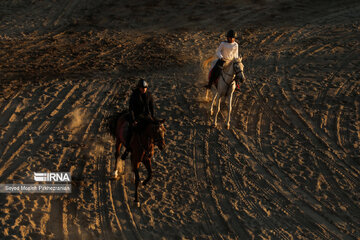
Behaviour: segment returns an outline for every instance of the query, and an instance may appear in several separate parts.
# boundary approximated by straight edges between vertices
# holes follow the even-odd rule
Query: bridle
[[[237,76],[241,73],[243,73],[243,70],[239,69],[241,70],[237,71],[236,72],[235,63],[239,63],[237,61],[236,62],[232,62],[232,66],[235,74],[232,74],[232,75],[227,73],[222,70],[221,72],[221,76],[225,84],[226,84],[229,88],[231,84],[236,80]],[[223,74],[227,75],[228,76],[232,77],[232,81],[229,83],[226,82],[224,77]],[[235,75],[235,78],[234,76]]]
[[[160,137],[160,133],[158,137],[157,135],[155,139],[154,137],[154,144],[158,145],[157,144],[162,142],[163,139],[161,135]],[[153,132],[155,132],[156,134],[157,130],[156,127],[157,129],[157,124],[154,124],[153,127]],[[161,124],[159,124],[159,129],[161,126]]]
[[[144,157],[148,156],[150,153],[151,149],[149,149],[145,146],[142,143],[140,137],[140,135],[138,135],[137,138],[138,143],[140,147],[144,152],[145,150],[145,154]],[[153,138],[153,144],[156,145],[157,145],[162,142],[163,138],[160,136],[155,137],[157,138]],[[153,133],[156,133],[157,131],[157,124],[153,124],[152,129]],[[148,141],[150,137],[146,137],[147,141]],[[161,126],[160,124],[159,126]]]

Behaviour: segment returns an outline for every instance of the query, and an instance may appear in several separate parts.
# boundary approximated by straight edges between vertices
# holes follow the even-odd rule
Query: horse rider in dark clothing
[[[154,118],[154,104],[152,95],[147,89],[149,84],[145,80],[141,79],[138,83],[136,89],[134,89],[132,95],[130,96],[129,107],[130,116],[129,121],[129,127],[125,145],[126,149],[124,153],[121,157],[124,161],[131,150],[130,147],[130,143],[133,131],[135,126],[137,126],[139,122],[146,118]]]

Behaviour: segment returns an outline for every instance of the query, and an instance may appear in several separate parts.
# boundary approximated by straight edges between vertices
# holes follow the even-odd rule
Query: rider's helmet
[[[226,35],[226,37],[231,38],[236,38],[236,32],[235,34],[234,30],[229,30]]]
[[[142,80],[139,80],[137,87],[140,88],[148,88],[148,84],[144,79],[140,79]]]

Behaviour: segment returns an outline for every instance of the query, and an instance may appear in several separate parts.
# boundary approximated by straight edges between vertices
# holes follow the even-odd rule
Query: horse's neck
[[[227,83],[232,80],[234,72],[233,65],[233,61],[230,61],[224,65],[223,72],[224,81]]]
[[[233,67],[232,67],[233,65],[233,61],[229,61],[224,64],[223,71],[229,73],[229,72],[233,72]]]
[[[153,145],[152,143],[154,138],[152,132],[153,125],[151,124],[147,124],[149,125],[145,128],[144,132],[139,133],[138,135],[140,139],[141,143],[142,144],[148,148],[152,146]]]

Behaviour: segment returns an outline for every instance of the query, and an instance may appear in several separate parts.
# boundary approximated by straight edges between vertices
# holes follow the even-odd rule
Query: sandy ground
[[[100,1],[70,0],[66,1],[2,0],[0,6],[0,183],[32,183],[33,172],[71,171],[73,192],[67,195],[13,194],[0,194],[0,239],[300,239],[360,239],[360,49],[360,4],[355,1],[292,1],[243,0],[209,1]],[[146,78],[155,97],[157,116],[167,118],[166,129],[167,152],[156,151],[153,163],[154,178],[148,186],[140,190],[141,208],[133,206],[133,177],[127,160],[126,175],[118,181],[110,180],[114,163],[114,142],[107,130],[107,119],[116,112],[125,109],[132,89],[140,77]],[[227,103],[223,103],[219,127],[213,128],[209,112],[210,102],[205,100],[204,84],[207,70],[201,68],[202,62],[212,55],[229,28],[237,31],[247,81],[234,96],[231,130],[224,129]],[[145,170],[142,166],[141,174],[144,179]]]

